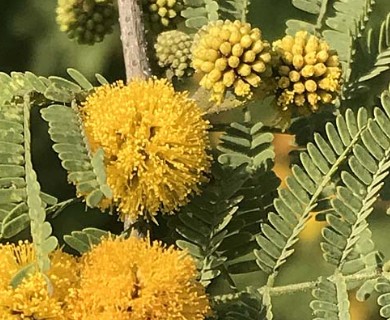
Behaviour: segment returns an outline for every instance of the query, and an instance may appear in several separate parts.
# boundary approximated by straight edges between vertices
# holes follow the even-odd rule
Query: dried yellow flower
[[[159,211],[169,213],[188,202],[188,197],[193,191],[197,192],[199,183],[206,181],[205,174],[210,168],[210,158],[207,153],[209,146],[208,131],[209,123],[202,118],[203,113],[193,100],[189,99],[186,93],[175,92],[171,84],[164,80],[149,79],[149,80],[135,80],[126,85],[121,82],[100,87],[88,97],[82,108],[82,115],[86,131],[93,151],[100,147],[104,148],[108,183],[113,192],[113,201],[117,205],[122,217],[128,215],[132,218],[136,218],[140,215],[150,218]]]
[[[212,91],[211,100],[216,101],[219,105],[223,101],[226,91],[232,89],[235,95],[241,97],[250,98],[252,93],[253,88],[259,87],[263,78],[271,75],[271,60],[270,45],[261,38],[261,31],[257,28],[252,28],[250,24],[237,21],[232,22],[228,20],[224,21],[219,20],[211,23],[204,27],[196,34],[192,48],[193,64],[195,71],[204,74],[199,84],[208,90]]]
[[[81,280],[79,289],[75,289],[69,302],[69,313],[72,320],[113,320],[143,320],[147,319],[152,320],[202,320],[210,310],[209,303],[202,285],[196,281],[197,273],[194,262],[186,253],[177,250],[172,247],[168,248],[163,247],[157,242],[150,244],[148,240],[131,237],[125,240],[117,238],[104,240],[96,247],[86,254],[81,274]]]
[[[325,41],[303,31],[296,33],[295,37],[288,35],[282,39],[273,43],[274,50],[278,53],[280,59],[277,72],[277,92],[276,92],[278,104],[284,111],[292,106],[303,107],[307,108],[314,112],[319,108],[320,104],[331,103],[341,91],[341,75],[342,73],[337,54],[329,49],[329,45]]]

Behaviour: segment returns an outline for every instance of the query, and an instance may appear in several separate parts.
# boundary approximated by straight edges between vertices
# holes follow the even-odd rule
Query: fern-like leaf
[[[11,238],[29,226],[30,222],[30,218],[28,213],[27,198],[26,181],[25,158],[27,154],[25,151],[25,130],[29,130],[25,126],[25,115],[23,103],[19,102],[0,104],[0,202],[0,238]],[[40,197],[44,204],[55,205],[57,201],[55,198],[40,192]]]
[[[242,224],[237,225],[234,229],[227,227],[238,210],[238,205],[243,197],[235,195],[237,191],[244,182],[247,176],[244,165],[234,169],[227,167],[222,167],[218,164],[215,164],[212,169],[212,180],[202,191],[201,195],[194,197],[188,205],[182,208],[176,217],[172,217],[169,222],[170,226],[176,230],[178,239],[176,243],[181,249],[187,249],[192,256],[198,261],[198,269],[200,272],[200,281],[206,286],[223,272],[227,277],[227,271],[224,265],[227,258],[221,253],[219,249],[224,239],[231,234],[238,232]],[[230,281],[230,284],[233,288],[235,284]]]
[[[353,96],[353,95],[360,91],[367,91],[372,87],[370,82],[385,72],[388,72],[390,68],[390,12],[380,25],[378,37],[374,35],[374,30],[370,27],[365,36],[366,40],[366,44],[363,44],[362,49],[364,63],[359,64],[364,67],[371,66],[370,70],[364,69],[363,71],[359,65],[359,71],[355,80],[347,88],[349,95]]]
[[[246,122],[242,123],[233,123],[226,129],[226,133],[221,136],[218,150],[222,152],[218,159],[221,164],[235,168],[242,165],[246,165],[247,177],[245,182],[237,191],[237,195],[244,198],[238,205],[238,209],[227,229],[232,225],[234,230],[238,225],[242,225],[238,232],[231,229],[230,235],[223,240],[220,249],[228,259],[226,263],[227,267],[229,273],[245,273],[257,270],[256,263],[254,257],[249,255],[257,246],[255,239],[260,232],[259,223],[265,220],[267,210],[271,209],[275,191],[279,184],[279,180],[271,170],[275,154],[271,143],[273,140],[273,135],[267,131],[261,122],[253,124]]]
[[[89,91],[93,89],[93,85],[77,70],[70,68],[66,71],[75,82],[73,82],[63,78],[54,76],[47,78],[43,77],[39,77],[30,72],[20,73],[22,72],[13,72],[9,75],[5,73],[0,72],[0,105],[10,101],[17,96],[22,97],[26,94],[37,93],[46,100],[64,103],[68,103],[77,98],[83,98]],[[96,77],[99,83],[104,84],[107,82],[101,75],[97,74]]]
[[[315,289],[311,292],[315,300],[311,301],[310,306],[312,308],[314,316],[314,320],[350,320],[349,311],[349,304],[347,286],[344,277],[340,275],[332,276],[332,280],[320,278]]]
[[[219,14],[221,19],[238,20],[242,21],[246,21],[246,15],[248,11],[249,5],[250,7],[250,0],[220,0],[218,1],[219,5]]]
[[[218,20],[219,16],[218,12],[219,8],[218,2],[213,0],[184,0],[185,10],[181,11],[181,15],[185,18],[185,23],[186,27],[193,29],[199,29],[210,21],[214,21]]]
[[[357,119],[351,110],[347,110],[345,117],[339,115],[336,120],[336,126],[331,123],[326,124],[326,141],[320,134],[315,134],[315,143],[307,144],[307,151],[300,154],[301,167],[295,164],[292,168],[292,175],[286,179],[287,188],[279,190],[279,196],[274,202],[276,213],[272,212],[268,214],[268,222],[261,225],[263,234],[256,238],[261,249],[255,251],[258,265],[264,272],[275,275],[277,271],[294,251],[292,247],[298,240],[298,235],[303,229],[313,210],[321,199],[321,195],[348,155],[357,143],[366,124],[367,115],[363,107],[358,114]]]
[[[351,171],[342,171],[341,178],[344,185],[337,188],[336,198],[330,201],[335,212],[327,215],[328,226],[323,229],[323,236],[325,241],[322,245],[325,260],[340,268],[350,259],[354,259],[353,250],[361,234],[368,226],[367,219],[369,215],[373,210],[373,206],[383,185],[383,180],[388,174],[390,166],[390,136],[389,132],[390,124],[390,93],[386,90],[381,97],[383,109],[377,108],[374,109],[374,119],[368,120],[366,129],[362,131],[361,142],[357,144],[353,147],[353,153],[348,160]]]
[[[275,155],[272,145],[273,137],[272,133],[266,131],[263,124],[259,122],[253,125],[249,123],[230,123],[230,125],[225,132],[227,133],[220,138],[221,142],[217,149],[223,153],[218,160],[221,164],[233,167],[237,167],[243,164],[246,164],[248,171],[255,170],[263,166],[267,167],[270,161],[272,162]]]
[[[377,302],[380,307],[380,314],[383,318],[390,319],[390,282],[387,278],[383,277],[379,279],[378,280],[375,286],[375,290],[379,293],[379,298],[378,296]]]
[[[88,142],[85,136],[81,120],[77,111],[77,107],[74,103],[71,108],[63,105],[52,105],[41,110],[42,117],[49,123],[49,133],[51,138],[54,142],[53,148],[58,154],[63,168],[67,170],[68,174],[68,180],[76,186],[77,194],[85,196],[87,205],[91,207],[97,207],[104,198],[111,198],[112,194],[110,189],[106,183],[106,178],[103,160],[103,150],[100,149],[92,155],[89,148]]]
[[[42,272],[47,272],[50,267],[50,262],[49,255],[58,245],[58,239],[52,235],[52,228],[49,222],[45,221],[46,215],[43,203],[40,196],[40,186],[37,180],[36,174],[33,168],[31,157],[30,113],[30,104],[29,97],[27,94],[24,99],[23,109],[24,117],[23,125],[25,161],[24,167],[26,178],[26,201],[28,208],[28,212],[30,220],[32,238],[39,270]]]

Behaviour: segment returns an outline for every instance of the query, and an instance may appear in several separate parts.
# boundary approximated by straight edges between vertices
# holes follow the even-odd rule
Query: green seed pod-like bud
[[[60,25],[60,30],[66,32],[69,38],[76,39],[78,43],[91,45],[97,42],[101,42],[103,40],[104,36],[112,32],[113,26],[116,22],[117,13],[112,0],[59,0],[56,11],[57,15],[56,19],[58,24]]]
[[[192,44],[192,38],[184,32],[174,30],[165,32],[159,34],[155,46],[155,50],[159,65],[167,70],[170,70],[173,75],[180,78],[186,75],[188,76],[192,74],[190,49]],[[214,67],[214,62],[218,56],[217,52],[211,48],[206,50],[202,49],[202,54],[208,57],[206,61],[204,61],[199,59],[193,62],[199,68],[211,71]]]

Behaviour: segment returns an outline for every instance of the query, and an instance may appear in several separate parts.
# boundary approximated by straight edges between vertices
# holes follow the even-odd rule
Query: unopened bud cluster
[[[117,19],[117,14],[112,0],[99,1],[95,0],[59,0],[56,11],[57,15],[56,19],[61,31],[66,32],[69,38],[74,39],[81,44],[87,44],[91,45],[97,42],[101,42],[105,36],[113,31],[113,26]]]
[[[160,23],[163,27],[167,27],[171,25],[180,15],[180,11],[182,10],[184,6],[182,0],[144,0],[144,4],[147,8],[149,12],[150,19],[152,23]]]
[[[178,77],[182,77],[191,73],[191,53],[190,51],[192,43],[192,37],[183,32],[175,30],[160,33],[155,44],[156,56],[157,57],[159,66],[166,68],[171,71],[173,75]]]
[[[269,43],[261,39],[261,31],[257,28],[252,28],[250,24],[237,21],[232,22],[228,20],[224,21],[219,20],[211,23],[199,30],[195,37],[192,49],[193,65],[195,71],[204,74],[199,84],[208,90],[211,90],[212,94],[211,99],[219,103],[223,101],[226,91],[232,89],[236,96],[248,98],[252,95],[253,88],[259,87],[263,77],[267,77],[271,75],[271,55]]]
[[[307,107],[313,112],[317,110],[320,104],[332,103],[340,91],[341,68],[337,54],[331,51],[328,44],[324,41],[304,31],[296,32],[295,37],[288,35],[273,44],[273,48],[280,57],[279,65],[277,67],[277,90],[278,104],[284,111],[292,105],[299,107]]]

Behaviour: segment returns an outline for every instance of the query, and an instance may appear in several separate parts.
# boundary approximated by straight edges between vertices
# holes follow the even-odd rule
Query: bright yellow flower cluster
[[[232,22],[228,20],[224,21],[211,22],[196,34],[192,48],[193,62],[193,66],[197,72],[204,74],[199,84],[208,90],[212,90],[212,95],[211,99],[219,104],[223,101],[226,90],[230,89],[234,90],[235,95],[242,97],[251,97],[252,89],[259,87],[263,77],[271,76],[271,61],[270,44],[263,40],[262,41],[261,32],[258,28],[252,28],[250,24],[237,21]]]
[[[47,275],[32,271],[15,288],[11,287],[11,280],[21,269],[35,262],[35,256],[33,245],[27,242],[15,244],[0,245],[0,320],[12,320],[29,319],[44,320],[48,319],[63,320],[183,320],[203,320],[210,311],[209,303],[203,286],[196,280],[197,272],[194,261],[189,255],[172,247],[167,248],[156,242],[150,244],[149,240],[132,237],[127,239],[109,237],[105,239],[82,257],[80,261],[69,255],[58,250],[51,255],[51,267]]]
[[[14,275],[23,268],[35,261],[35,256],[33,245],[27,242],[19,242],[18,245],[10,244],[0,245],[0,319],[5,320],[34,319],[39,320],[50,319],[65,320],[64,303],[68,294],[68,288],[77,284],[78,280],[78,266],[75,258],[58,250],[51,255],[51,268],[47,275],[46,279],[42,274],[33,272],[24,278],[16,288],[12,288],[10,284]]]
[[[339,63],[339,59],[336,53],[331,51],[328,44],[324,41],[304,31],[300,31],[293,37],[288,35],[273,44],[274,49],[280,57],[280,64],[278,68],[278,87],[277,91],[278,103],[284,111],[292,105],[309,108],[312,112],[316,111],[321,103],[331,103],[340,91],[341,68]]]
[[[161,33],[158,35],[156,45],[155,43],[156,57],[157,57],[159,66],[170,69],[173,75],[180,77],[190,74],[191,59],[191,55],[190,50],[192,44],[192,40],[190,36],[183,32],[174,30]]]
[[[104,240],[90,252],[86,254],[81,274],[80,288],[73,290],[69,306],[69,310],[73,320],[165,320],[202,320],[210,310],[209,303],[202,285],[196,281],[197,274],[194,262],[188,255],[172,248],[164,248],[157,241],[150,245],[149,241],[132,237],[125,240],[117,238]]]
[[[149,80],[135,80],[126,85],[121,82],[100,87],[88,97],[81,110],[86,132],[93,151],[102,146],[105,152],[107,181],[113,192],[113,201],[117,206],[122,217],[127,215],[134,219],[141,215],[149,219],[159,211],[169,213],[188,202],[188,197],[193,191],[198,192],[199,183],[206,181],[205,174],[209,169],[211,160],[207,152],[209,146],[208,131],[209,123],[202,118],[203,113],[193,100],[189,99],[186,93],[175,92],[171,84],[164,80],[149,79]]]
[[[150,16],[152,22],[160,22],[164,27],[168,27],[180,14],[180,12],[183,8],[183,4],[182,0],[146,0],[148,3],[148,8],[150,12],[151,18]]]

